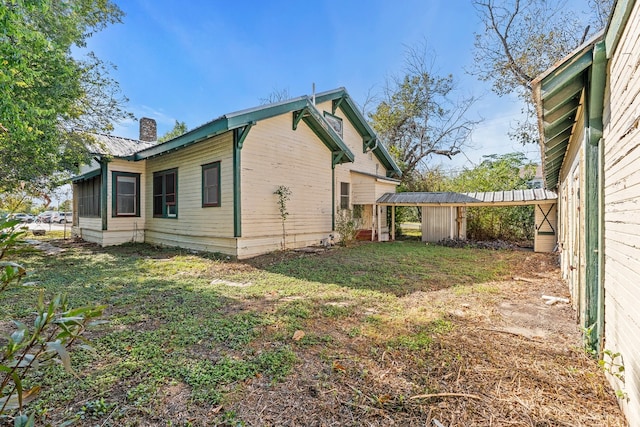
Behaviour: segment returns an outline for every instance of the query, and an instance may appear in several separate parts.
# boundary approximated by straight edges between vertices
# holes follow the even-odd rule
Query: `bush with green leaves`
[[[49,302],[45,302],[44,292],[40,292],[35,311],[35,317],[30,325],[23,321],[13,320],[14,330],[8,336],[0,338],[0,420],[13,418],[15,427],[35,426],[35,413],[25,414],[25,405],[35,399],[40,391],[40,386],[32,385],[25,390],[25,379],[30,372],[52,363],[61,364],[68,372],[72,372],[69,348],[77,341],[83,341],[86,348],[90,348],[81,336],[87,326],[97,323],[96,318],[102,315],[103,306],[72,308],[64,296],[57,295]],[[19,286],[21,281],[26,274],[26,269],[16,262],[5,259],[15,257],[25,233],[19,226],[18,221],[0,219],[0,292],[6,291],[12,286]]]
[[[523,153],[509,153],[501,155],[487,155],[482,163],[472,169],[465,170],[451,180],[449,184],[450,191],[463,192],[485,192],[509,190],[528,189],[529,184],[535,173],[535,166],[527,160]],[[534,233],[534,206],[510,206],[508,207],[491,207],[469,208],[467,212],[467,231],[468,237],[477,240],[501,239],[506,240],[532,240]]]
[[[340,243],[344,246],[348,246],[356,237],[357,232],[361,227],[361,219],[355,218],[352,211],[348,209],[339,209],[335,219],[335,230],[339,235]]]

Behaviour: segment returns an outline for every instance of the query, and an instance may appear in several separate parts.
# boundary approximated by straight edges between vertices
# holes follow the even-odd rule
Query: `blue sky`
[[[387,77],[402,71],[406,48],[426,41],[436,56],[435,70],[440,74],[452,74],[458,82],[459,95],[481,97],[470,115],[472,119],[484,118],[472,138],[471,147],[453,161],[434,159],[431,164],[441,163],[445,168],[470,166],[486,154],[525,151],[535,161],[539,157],[537,145],[524,147],[508,140],[509,122],[518,116],[520,105],[513,99],[499,99],[491,93],[488,85],[465,73],[472,62],[474,33],[481,26],[470,0],[376,0],[368,1],[342,0],[296,2],[292,1],[241,1],[115,0],[126,15],[121,24],[111,26],[90,38],[88,48],[118,68],[112,74],[129,100],[128,109],[138,118],[145,116],[157,119],[159,135],[171,129],[176,120],[185,121],[190,129],[226,113],[258,105],[274,90],[287,89],[291,96],[310,94],[313,82],[318,92],[344,86],[356,102],[362,103],[370,91],[379,93]],[[116,127],[114,134],[134,138],[138,136],[138,122],[124,122]]]

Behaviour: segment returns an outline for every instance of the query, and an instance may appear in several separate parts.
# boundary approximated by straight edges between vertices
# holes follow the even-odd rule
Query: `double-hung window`
[[[113,211],[112,216],[140,216],[140,174],[135,173],[117,172],[112,172],[113,198]]]
[[[218,161],[208,164],[202,165],[202,207],[216,207],[220,206],[220,162]]]
[[[153,176],[153,217],[177,218],[177,169],[172,169],[159,172],[155,172]]]
[[[341,182],[340,185],[340,209],[349,209],[350,207],[350,184],[345,182]]]

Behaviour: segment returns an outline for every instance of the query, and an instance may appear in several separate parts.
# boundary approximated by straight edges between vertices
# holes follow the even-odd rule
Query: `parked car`
[[[47,223],[51,222],[51,218],[55,213],[55,211],[46,211],[39,214],[36,219],[40,221],[40,222]]]
[[[67,223],[71,223],[72,221],[72,212],[55,212],[51,217],[50,221],[53,223],[59,223],[61,224],[66,222]]]
[[[11,218],[19,220],[24,223],[30,223],[34,221],[34,217],[32,215],[25,213],[16,213],[11,215]]]

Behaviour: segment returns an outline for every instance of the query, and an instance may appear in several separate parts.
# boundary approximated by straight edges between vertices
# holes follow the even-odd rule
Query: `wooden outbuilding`
[[[528,189],[507,191],[462,193],[448,192],[419,192],[387,193],[377,200],[378,205],[391,207],[392,211],[398,206],[412,206],[419,207],[422,211],[422,241],[429,242],[435,242],[445,239],[466,239],[466,207],[486,207],[535,205],[535,225],[534,248],[535,252],[552,252],[556,246],[557,214],[556,202],[558,196],[553,192],[542,189]],[[392,213],[391,236],[395,235],[395,217]]]

